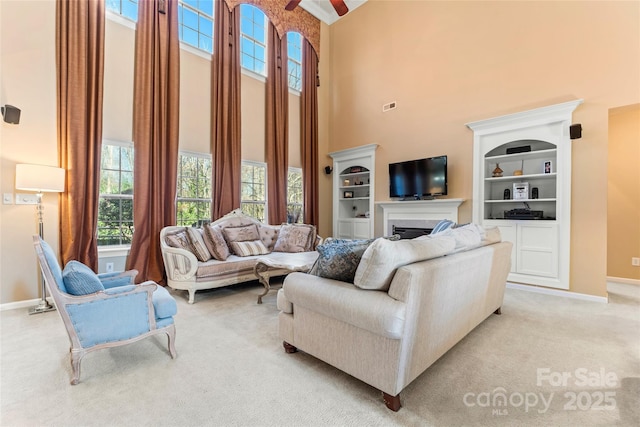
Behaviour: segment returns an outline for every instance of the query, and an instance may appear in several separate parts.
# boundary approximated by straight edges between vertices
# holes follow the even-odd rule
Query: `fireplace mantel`
[[[465,199],[437,199],[435,200],[395,201],[388,201],[376,202],[375,204],[381,208],[383,215],[383,235],[389,235],[391,231],[390,223],[406,221],[423,221],[435,223],[443,219],[448,219],[457,223],[458,221],[458,209]]]

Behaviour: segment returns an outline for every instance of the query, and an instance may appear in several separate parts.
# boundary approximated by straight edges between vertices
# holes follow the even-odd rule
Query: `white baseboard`
[[[28,308],[35,307],[40,303],[40,298],[34,299],[15,302],[0,304],[0,311]],[[51,297],[47,297],[48,302],[53,305],[53,300]]]
[[[607,279],[608,282],[618,283],[636,285],[636,286],[640,286],[640,280],[636,279],[623,278],[615,277],[608,276]]]
[[[519,284],[508,282],[506,283],[507,288],[522,290],[537,293],[539,293],[556,296],[584,300],[603,303],[608,303],[608,297],[603,297],[560,290],[552,289],[529,285]]]

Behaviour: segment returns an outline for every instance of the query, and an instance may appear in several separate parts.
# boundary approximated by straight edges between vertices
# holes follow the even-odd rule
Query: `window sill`
[[[130,246],[116,246],[112,247],[108,246],[104,246],[102,247],[98,247],[98,257],[100,258],[123,257],[127,257],[130,250]]]

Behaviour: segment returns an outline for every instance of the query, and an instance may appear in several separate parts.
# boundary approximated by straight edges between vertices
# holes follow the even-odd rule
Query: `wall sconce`
[[[43,238],[43,217],[42,192],[63,192],[65,185],[65,170],[57,167],[43,165],[23,164],[16,164],[16,189],[21,190],[37,192],[37,204],[36,209],[38,224],[38,230],[40,238]],[[46,290],[44,278],[40,275],[42,297],[39,305],[30,309],[29,314],[35,314],[55,310],[55,307],[51,306],[46,299]]]
[[[326,175],[328,175],[332,173],[333,169],[331,166],[325,166],[324,170]]]
[[[21,110],[16,107],[7,104],[7,105],[0,107],[0,110],[2,114],[4,121],[11,124],[19,124]]]

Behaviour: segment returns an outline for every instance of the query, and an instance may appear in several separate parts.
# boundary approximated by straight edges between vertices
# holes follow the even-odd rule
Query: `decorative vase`
[[[499,167],[499,163],[497,163],[495,168],[492,173],[492,177],[502,177],[503,175],[503,170]]]

